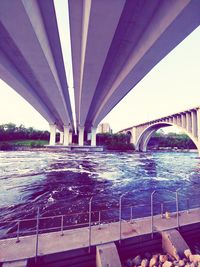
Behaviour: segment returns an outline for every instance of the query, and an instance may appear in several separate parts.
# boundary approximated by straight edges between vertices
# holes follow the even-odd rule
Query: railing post
[[[177,220],[177,224],[178,230],[180,225],[179,218],[179,203],[178,192],[180,189],[180,188],[176,190],[176,208]]]
[[[161,218],[163,218],[164,208],[164,203],[162,201],[161,206]]]
[[[125,194],[125,193],[121,195],[119,199],[119,244],[121,244],[122,234],[122,198]]]
[[[131,206],[130,209],[131,216],[130,217],[130,221],[132,224],[133,214],[133,206]]]
[[[154,190],[151,194],[151,236],[153,239],[154,227],[154,219],[153,221],[154,217],[153,219],[154,214],[153,207],[153,195],[154,195],[156,191]]]
[[[63,230],[64,216],[63,214],[61,217],[61,236],[64,236]]]
[[[38,206],[37,214],[36,229],[36,249],[35,258],[35,262],[37,262],[38,253],[39,239],[39,223],[40,211]]]
[[[91,197],[89,201],[89,254],[91,250],[91,246],[92,232],[91,226],[92,218],[92,201],[93,197]]]
[[[98,221],[98,225],[99,225],[98,229],[101,229],[101,212],[100,210],[98,214],[99,216]]]
[[[17,226],[17,238],[16,243],[19,243],[20,241],[19,237],[20,233],[20,221],[18,221]]]
[[[190,209],[189,204],[189,199],[187,198],[186,202],[187,200],[187,213],[188,215],[190,211],[188,210]]]

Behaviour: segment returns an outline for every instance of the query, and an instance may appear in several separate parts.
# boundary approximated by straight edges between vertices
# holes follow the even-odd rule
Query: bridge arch
[[[181,130],[183,132],[188,135],[193,142],[197,148],[199,153],[200,153],[200,149],[197,138],[196,138],[191,134],[193,133],[188,132],[186,129],[171,122],[158,122],[151,125],[150,125],[141,132],[136,142],[135,147],[137,151],[147,152],[147,146],[150,139],[157,130],[161,128],[171,126],[175,126]]]

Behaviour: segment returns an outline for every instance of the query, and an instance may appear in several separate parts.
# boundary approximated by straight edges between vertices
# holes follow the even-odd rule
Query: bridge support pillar
[[[64,140],[64,133],[62,132],[60,132],[60,139],[59,143],[62,144],[63,144]]]
[[[79,146],[83,146],[84,144],[84,127],[83,126],[79,126],[79,130],[78,141]]]
[[[63,142],[64,146],[68,146],[69,144],[69,130],[70,130],[68,126],[64,126],[64,144]]]
[[[200,155],[200,108],[198,108],[197,111],[197,135],[198,143],[198,147],[199,157]]]
[[[192,124],[191,113],[190,112],[186,112],[186,130],[191,133],[192,131]]]
[[[50,138],[49,145],[53,145],[51,146],[55,145],[56,141],[56,125],[54,124],[50,124]]]
[[[194,137],[197,137],[197,115],[196,110],[194,110],[191,112],[192,126],[192,133]]]
[[[72,144],[72,132],[70,130],[69,135],[69,144]]]
[[[91,146],[96,146],[96,129],[97,128],[93,127],[91,129]]]

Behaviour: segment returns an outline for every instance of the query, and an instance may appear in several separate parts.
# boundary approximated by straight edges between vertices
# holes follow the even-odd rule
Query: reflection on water
[[[131,192],[124,198],[123,203],[136,206],[147,205],[146,209],[142,208],[137,210],[140,215],[145,215],[147,210],[149,211],[150,199],[150,192],[157,189],[160,193],[155,196],[157,202],[166,201],[174,201],[174,193],[177,188],[181,188],[180,193],[183,199],[188,198],[196,204],[199,205],[198,191],[200,187],[200,162],[196,153],[116,153],[72,153],[62,152],[58,153],[36,152],[10,152],[0,152],[0,213],[3,220],[23,218],[30,217],[35,215],[36,207],[40,206],[43,215],[49,215],[74,213],[88,210],[88,202],[90,197],[94,195],[94,206],[96,210],[100,210],[117,205],[120,195],[126,192]]]

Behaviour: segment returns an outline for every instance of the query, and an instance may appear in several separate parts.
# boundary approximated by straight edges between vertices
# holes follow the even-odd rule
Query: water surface
[[[185,208],[187,197],[190,201],[190,206],[200,206],[199,196],[200,182],[200,160],[197,153],[166,152],[144,153],[111,153],[106,152],[86,153],[51,152],[33,151],[12,151],[10,152],[0,152],[0,207],[1,221],[17,219],[28,218],[35,216],[37,207],[40,207],[40,213],[44,216],[48,216],[60,214],[69,214],[87,211],[90,197],[94,196],[92,206],[93,210],[103,210],[117,207],[120,195],[126,193],[123,199],[123,205],[130,205],[134,206],[134,216],[145,216],[149,214],[150,210],[150,195],[153,190],[157,190],[155,197],[155,209],[159,209],[161,202],[166,201],[165,209],[168,209],[167,204],[170,208],[175,209],[175,190],[179,188],[180,198],[180,208]],[[109,216],[117,217],[119,213],[112,211]],[[129,216],[128,209],[125,215]]]

